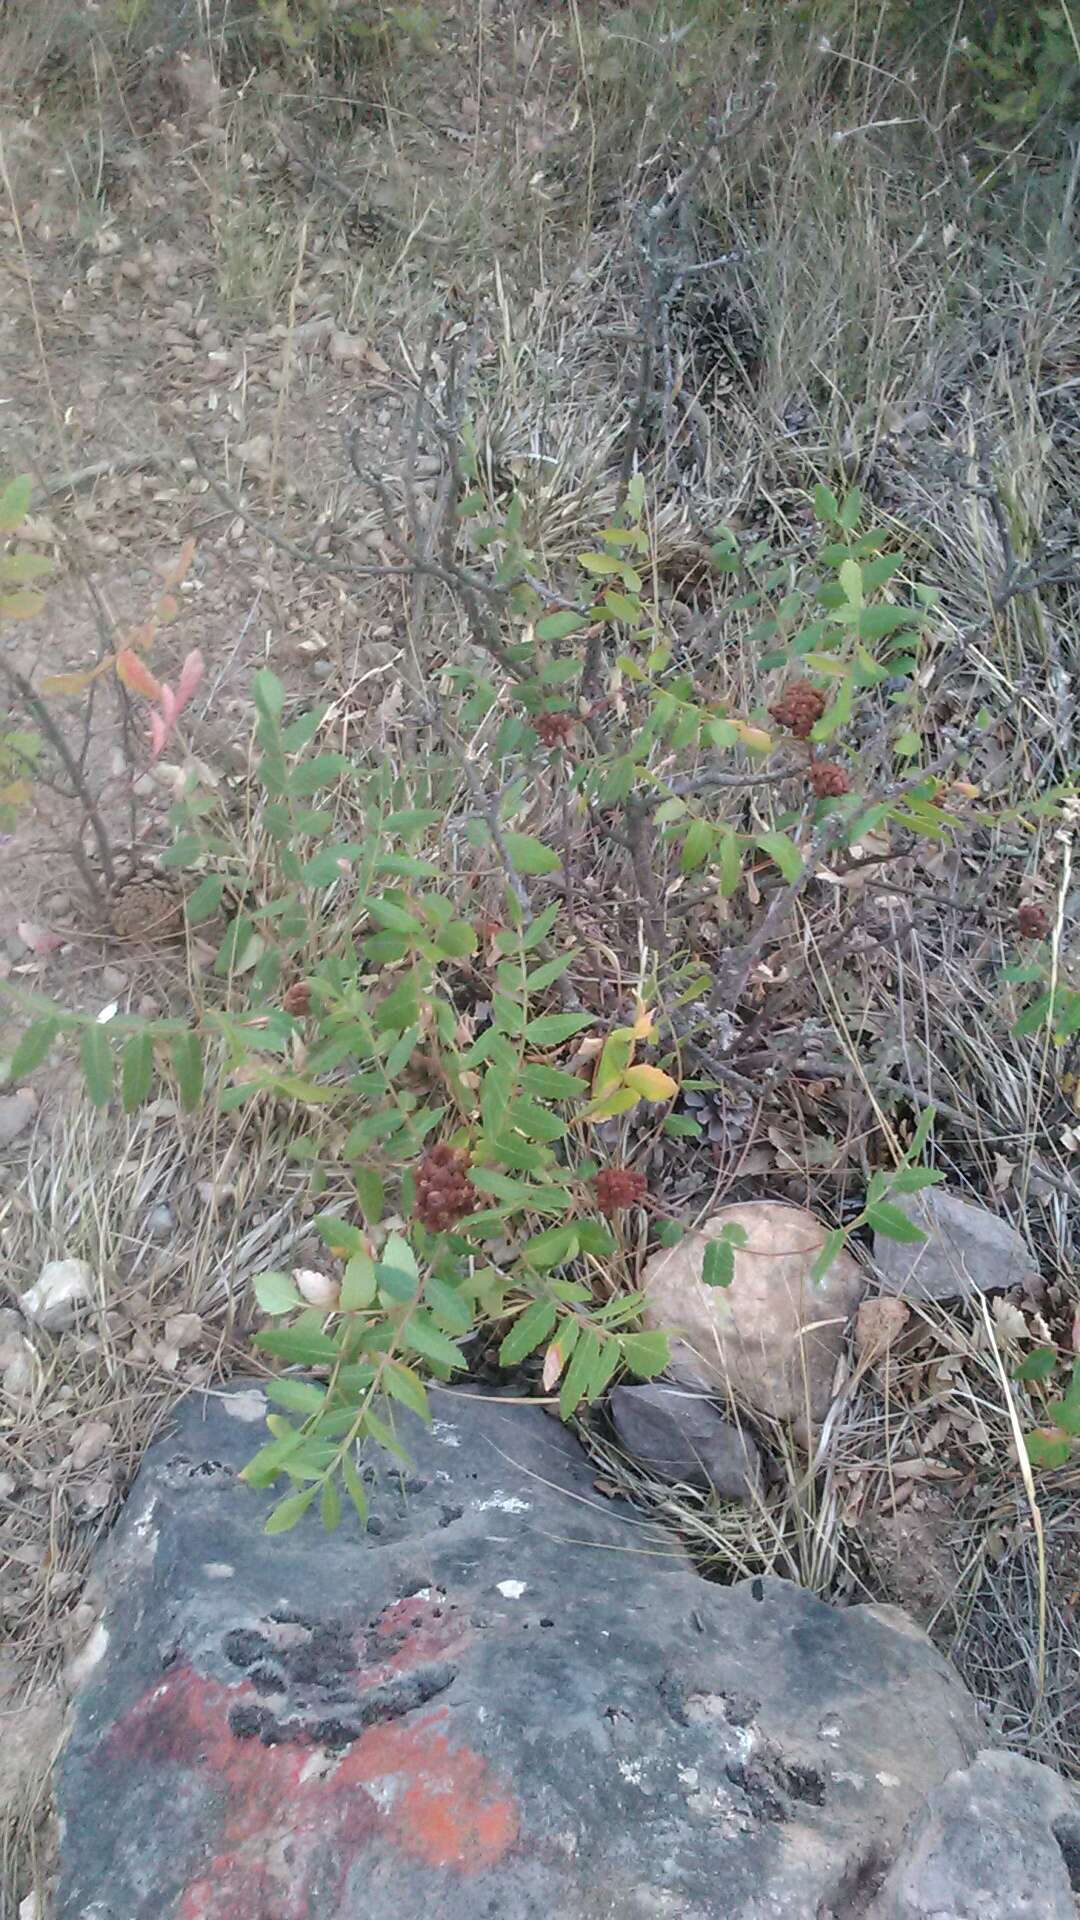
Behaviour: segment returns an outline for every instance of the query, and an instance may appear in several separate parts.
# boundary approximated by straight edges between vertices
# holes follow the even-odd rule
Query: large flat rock
[[[571,1435],[536,1409],[436,1390],[434,1430],[404,1421],[414,1469],[368,1461],[373,1527],[326,1536],[313,1518],[280,1539],[260,1532],[270,1498],[251,1493],[236,1475],[260,1440],[260,1394],[251,1389],[186,1403],[172,1431],[149,1452],[109,1551],[98,1661],[83,1684],[58,1785],[63,1834],[57,1920],[590,1920],[722,1916],[724,1920],[795,1920],[861,1914],[890,1866],[905,1825],[931,1788],[972,1759],[980,1738],[972,1702],[947,1664],[902,1617],[869,1608],[834,1610],[798,1588],[772,1579],[724,1589],[698,1579],[666,1538],[596,1490],[592,1468]]]

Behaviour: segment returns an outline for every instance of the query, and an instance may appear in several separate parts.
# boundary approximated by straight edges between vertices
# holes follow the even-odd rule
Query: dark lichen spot
[[[265,1664],[260,1664],[249,1669],[248,1677],[257,1692],[263,1695],[282,1693],[285,1689],[284,1677],[278,1668]]]
[[[274,1652],[265,1634],[253,1629],[234,1629],[225,1635],[224,1650],[230,1663],[242,1669],[250,1668]]]
[[[277,1720],[266,1708],[250,1702],[245,1702],[232,1707],[228,1717],[230,1730],[238,1739],[259,1739],[265,1744],[277,1744],[280,1735]]]
[[[799,1801],[817,1806],[824,1806],[826,1794],[824,1776],[816,1767],[797,1764],[784,1764],[782,1771],[784,1781],[793,1798]]]

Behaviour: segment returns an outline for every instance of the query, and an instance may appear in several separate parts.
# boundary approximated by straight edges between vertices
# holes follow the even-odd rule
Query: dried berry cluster
[[[1022,938],[1043,939],[1048,935],[1050,927],[1049,918],[1044,908],[1036,902],[1026,901],[1020,905],[1017,915],[1017,927]]]
[[[646,1176],[639,1171],[617,1167],[608,1167],[598,1171],[593,1182],[598,1210],[609,1217],[626,1208],[638,1205],[644,1199],[647,1189]]]
[[[119,888],[111,903],[111,919],[114,932],[122,939],[135,942],[166,941],[176,936],[183,928],[183,899],[171,881],[151,875],[131,879]]]
[[[479,1201],[477,1193],[468,1177],[469,1158],[466,1152],[455,1149],[446,1143],[438,1143],[425,1154],[416,1173],[416,1213],[423,1225],[433,1232],[445,1231],[478,1207]]]
[[[817,798],[836,798],[850,792],[850,783],[847,773],[838,763],[825,760],[814,760],[809,770],[809,782]]]
[[[542,744],[550,750],[569,744],[573,734],[574,726],[573,715],[568,712],[554,712],[540,715],[535,722],[537,733]]]
[[[808,738],[815,724],[823,715],[826,705],[825,696],[807,680],[801,679],[793,682],[768,710],[778,724],[798,739]]]

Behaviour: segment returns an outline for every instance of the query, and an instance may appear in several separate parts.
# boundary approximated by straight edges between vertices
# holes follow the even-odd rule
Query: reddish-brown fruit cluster
[[[640,1204],[647,1191],[646,1176],[637,1170],[617,1167],[607,1167],[598,1171],[593,1182],[598,1210],[605,1215],[611,1216],[624,1209]]]
[[[555,749],[569,744],[574,730],[574,717],[568,711],[540,714],[535,723],[537,733],[542,744],[549,749]]]
[[[1017,925],[1020,936],[1027,939],[1045,939],[1050,929],[1049,918],[1044,908],[1035,901],[1025,901],[1020,905],[1017,915]]]
[[[310,1011],[311,995],[309,983],[303,980],[293,982],[285,991],[282,998],[282,1008],[287,1014],[298,1017],[304,1016]]]
[[[814,760],[809,770],[809,780],[814,794],[819,798],[836,798],[850,792],[850,781],[846,772],[839,764],[825,760]]]
[[[446,1231],[480,1205],[477,1193],[468,1177],[469,1158],[466,1152],[455,1149],[446,1143],[438,1143],[425,1154],[416,1173],[416,1213],[423,1225],[433,1232]]]
[[[815,724],[823,715],[826,705],[825,696],[806,679],[793,681],[769,711],[776,722],[798,739],[808,738]]]

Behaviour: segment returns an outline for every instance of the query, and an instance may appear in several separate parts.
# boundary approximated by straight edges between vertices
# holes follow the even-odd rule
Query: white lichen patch
[[[265,1395],[259,1389],[250,1389],[242,1392],[221,1396],[224,1409],[230,1417],[248,1424],[260,1422],[265,1418],[268,1403]]]
[[[104,1657],[109,1644],[109,1634],[103,1623],[99,1622],[94,1628],[83,1646],[67,1664],[66,1677],[71,1689],[79,1688]]]

